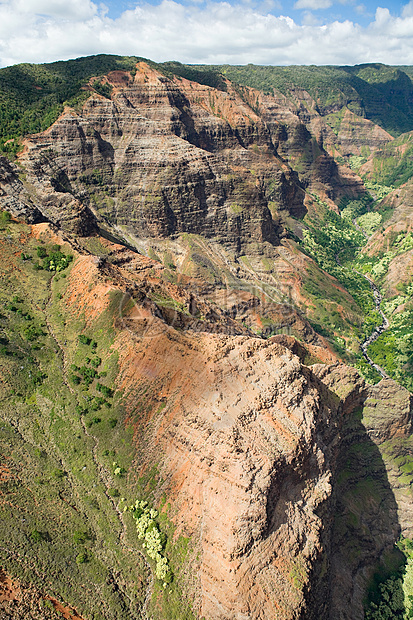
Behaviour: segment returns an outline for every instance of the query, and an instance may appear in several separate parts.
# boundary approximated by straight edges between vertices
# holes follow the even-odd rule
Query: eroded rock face
[[[75,235],[84,236],[90,234],[96,230],[96,222],[95,217],[88,207],[78,198],[60,184],[65,180],[60,172],[49,178],[44,177],[40,180],[33,175],[29,181],[17,166],[0,157],[0,207],[18,218],[23,219],[29,223],[52,222],[66,231]]]
[[[331,498],[331,477],[335,459],[338,423],[335,401],[293,354],[282,346],[244,337],[217,337],[181,338],[169,332],[152,337],[146,332],[144,356],[137,347],[126,349],[124,340],[119,346],[122,387],[142,391],[154,382],[161,388],[158,395],[166,405],[159,414],[154,402],[154,412],[140,421],[131,399],[130,421],[135,425],[139,454],[150,467],[156,460],[178,532],[191,537],[194,547],[189,574],[197,575],[192,585],[198,617],[211,618],[297,618],[307,608],[306,591],[311,588],[311,573],[325,551],[323,513]],[[144,428],[158,429],[149,439]]]
[[[222,91],[180,78],[168,79],[144,63],[138,63],[134,81],[127,73],[116,72],[106,77],[113,88],[111,101],[95,93],[86,102],[79,115],[69,108],[48,131],[29,138],[21,161],[31,179],[35,178],[93,208],[99,216],[128,229],[139,237],[165,237],[187,232],[200,234],[239,249],[252,241],[277,244],[282,232],[277,212],[284,210],[296,218],[305,215],[304,188],[332,199],[364,192],[359,179],[348,170],[342,171],[323,147],[323,131],[312,118],[308,119],[308,128],[293,105],[285,99],[266,96],[252,89],[235,87],[228,81]],[[73,208],[72,203],[60,204],[60,212],[65,206]]]
[[[362,149],[367,147],[369,152],[373,152],[394,140],[393,136],[371,121],[361,117],[346,109],[339,127],[338,136],[339,149],[343,155],[362,155]]]
[[[398,449],[411,450],[411,397],[392,381],[369,389],[355,371],[339,364],[306,367],[304,348],[287,337],[264,341],[197,293],[160,280],[160,264],[114,246],[111,262],[88,255],[78,256],[71,270],[61,303],[68,317],[84,316],[91,326],[110,306],[115,295],[121,300],[112,327],[117,332],[113,349],[120,356],[117,383],[134,434],[136,478],[155,467],[159,473],[154,495],[156,503],[165,495],[176,533],[190,538],[189,552],[176,576],[199,618],[218,620],[362,619],[365,589],[377,563],[411,521],[412,498],[396,466],[384,464],[388,452],[396,463]],[[329,136],[310,99],[302,109],[248,89],[219,91],[183,80],[170,80],[140,63],[134,80],[119,72],[107,77],[114,88],[112,101],[94,94],[79,115],[69,108],[49,130],[28,140],[21,161],[27,176],[19,178],[17,168],[1,161],[1,199],[6,209],[31,221],[44,217],[77,235],[95,230],[94,213],[143,237],[166,237],[187,232],[203,235],[239,250],[254,241],[278,245],[282,231],[277,212],[285,210],[295,217],[302,217],[304,189],[322,190],[327,198],[358,191],[360,182],[348,170],[345,177],[322,146]]]
[[[136,427],[138,451],[150,468],[156,461],[179,532],[191,537],[194,547],[189,573],[197,576],[191,586],[198,615],[213,619],[322,618],[362,618],[365,589],[381,554],[392,547],[400,532],[396,504],[379,451],[373,447],[369,434],[361,424],[347,425],[368,394],[363,381],[350,369],[338,366],[341,377],[330,390],[285,347],[247,338],[199,338],[196,343],[170,333],[157,336],[147,343],[144,357],[135,349],[128,352],[121,346],[122,387],[128,386],[128,368],[134,369],[133,384],[142,391],[155,381],[160,388],[159,396],[167,407],[141,421],[132,406],[130,419]],[[378,481],[372,492],[360,465],[352,475],[348,502],[343,502],[336,483],[349,448],[354,444],[372,450],[370,467]],[[354,488],[365,485],[369,510],[359,503],[356,511],[361,521],[359,538],[348,531],[347,520]],[[346,520],[346,529],[341,536],[340,519]],[[145,428],[158,429],[156,433],[146,434]],[[350,552],[358,549],[356,563]],[[406,422],[404,409],[399,425]]]
[[[2,209],[6,210],[16,217],[23,219],[29,223],[38,223],[45,220],[44,217],[28,196],[24,189],[22,182],[18,178],[19,169],[4,157],[0,157],[0,202]]]
[[[400,465],[405,455],[413,453],[412,436],[413,411],[411,394],[392,380],[383,380],[373,386],[365,385],[358,376],[356,371],[337,364],[333,366],[318,366],[314,369],[325,385],[339,396],[343,404],[343,417],[341,429],[341,443],[336,464],[333,495],[335,503],[335,516],[332,523],[330,555],[331,563],[329,576],[330,586],[329,617],[347,620],[364,617],[363,599],[373,573],[391,550],[394,543],[400,535],[412,537],[412,495],[409,482],[404,477]]]

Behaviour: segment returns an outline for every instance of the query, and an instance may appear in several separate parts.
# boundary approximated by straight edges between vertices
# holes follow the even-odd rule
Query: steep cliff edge
[[[144,472],[157,471],[156,504],[164,493],[170,505],[168,513],[176,528],[174,536],[183,535],[191,540],[185,568],[177,567],[182,586],[199,617],[214,618],[362,618],[364,593],[380,558],[391,551],[410,510],[409,486],[401,490],[396,502],[388,482],[385,463],[373,443],[400,436],[409,438],[411,430],[411,407],[409,394],[392,381],[370,388],[354,371],[340,365],[314,368],[303,366],[298,357],[276,342],[265,342],[248,336],[208,335],[197,322],[180,333],[153,314],[130,286],[113,348],[119,352],[118,387],[123,391],[128,423],[133,426],[137,457],[132,466],[144,477]],[[347,523],[349,508],[343,497],[342,468],[350,450],[361,453],[367,448],[368,462],[355,467],[347,493],[357,495],[361,532],[346,532],[339,542],[340,518]],[[87,318],[93,307],[93,297],[73,296],[78,287],[72,280],[62,301],[82,307]],[[361,422],[357,412],[363,407],[367,412],[376,398],[382,399],[382,417]],[[136,266],[122,273],[137,284],[142,278],[142,258],[135,257]],[[367,511],[362,496],[371,499]],[[375,479],[373,491],[369,486],[370,475]],[[366,527],[371,529],[366,545]],[[76,278],[76,264],[70,278]]]

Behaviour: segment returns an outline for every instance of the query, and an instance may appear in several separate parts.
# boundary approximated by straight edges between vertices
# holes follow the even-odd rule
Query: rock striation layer
[[[294,217],[302,217],[306,211],[304,204],[305,191],[317,191],[331,199],[364,191],[360,180],[347,169],[338,166],[323,147],[323,132],[316,128],[311,117],[302,120],[295,107],[284,98],[265,96],[257,91],[225,82],[223,89],[219,90],[178,77],[168,78],[141,61],[133,79],[129,73],[112,72],[104,79],[112,89],[111,100],[93,92],[79,113],[70,108],[47,130],[26,140],[26,149],[20,160],[31,182],[37,185],[42,180],[46,185],[43,193],[53,191],[60,193],[58,211],[91,207],[100,218],[127,229],[138,237],[165,237],[187,232],[215,238],[226,245],[240,249],[253,241],[277,244],[282,233],[278,213],[283,210]],[[44,200],[46,209],[52,210],[50,203]]]

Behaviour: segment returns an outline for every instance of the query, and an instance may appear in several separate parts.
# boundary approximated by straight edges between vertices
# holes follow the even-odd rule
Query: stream
[[[381,308],[382,296],[378,288],[370,278],[364,274],[357,272],[361,275],[368,281],[373,293],[376,310],[379,312],[383,320],[380,326],[377,326],[369,337],[363,341],[360,345],[363,355],[368,363],[384,378],[389,379],[389,375],[384,370],[384,369],[374,362],[369,356],[367,350],[369,345],[375,341],[389,326],[389,322]]]
[[[364,357],[371,367],[375,369],[380,374],[382,378],[391,379],[384,369],[373,361],[368,354],[368,348],[389,326],[389,322],[381,308],[382,296],[374,281],[366,275],[356,270],[354,271],[367,280],[373,293],[375,306],[376,309],[382,317],[382,321],[381,325],[376,327],[370,335],[370,336],[360,343],[361,350]],[[357,230],[363,234],[366,239],[370,238],[365,231],[361,228],[354,218],[353,224]],[[335,259],[338,265],[342,266],[337,253]]]

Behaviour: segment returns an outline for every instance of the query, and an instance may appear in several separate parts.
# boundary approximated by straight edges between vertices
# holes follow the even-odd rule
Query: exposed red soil
[[[13,580],[0,569],[0,602],[16,600],[18,601],[21,600],[21,589],[17,580]]]

